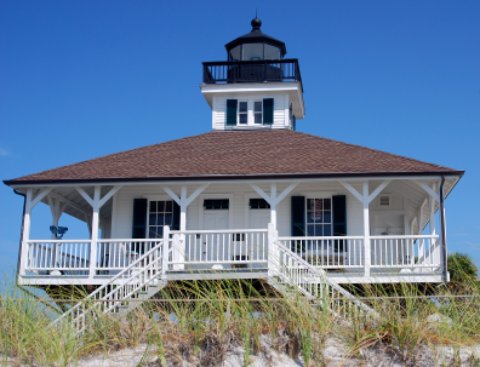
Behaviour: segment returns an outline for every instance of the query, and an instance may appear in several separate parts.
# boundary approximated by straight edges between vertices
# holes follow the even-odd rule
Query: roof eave
[[[466,171],[440,171],[418,172],[373,172],[351,173],[312,173],[304,174],[300,173],[284,174],[266,174],[244,175],[216,175],[192,176],[184,177],[180,176],[168,177],[141,177],[119,178],[58,179],[32,180],[3,180],[4,184],[11,187],[38,185],[84,184],[89,183],[97,184],[102,183],[107,184],[125,182],[145,182],[184,181],[209,181],[259,179],[299,179],[346,178],[364,178],[371,177],[375,178],[382,177],[405,177],[452,176],[457,176],[461,178]]]

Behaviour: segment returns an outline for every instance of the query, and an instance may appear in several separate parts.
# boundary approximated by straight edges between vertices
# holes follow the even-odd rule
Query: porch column
[[[440,209],[441,229],[441,244],[442,246],[440,258],[443,266],[443,282],[449,282],[448,265],[447,249],[446,234],[446,220],[445,215],[446,217],[444,202],[444,188],[445,178],[442,176],[441,180],[439,198]]]
[[[100,192],[100,187],[96,186],[94,189],[94,194],[92,208],[92,226],[90,254],[89,273],[89,278],[92,279],[95,275],[96,268],[97,262],[97,247],[99,228],[99,214],[100,206],[99,208]]]
[[[369,188],[369,180],[362,182],[362,193],[358,192],[352,185],[346,182],[340,181],[341,184],[358,200],[362,203],[363,209],[363,222],[364,226],[363,230],[364,234],[364,277],[370,277],[371,271],[371,254],[370,223],[369,204],[387,187],[390,182],[389,180],[382,182],[370,195]]]
[[[277,228],[277,205],[286,198],[286,196],[298,185],[295,183],[291,184],[281,192],[278,195],[277,188],[277,184],[273,182],[270,186],[270,195],[263,190],[257,185],[251,184],[250,185],[270,206],[270,224],[271,222],[275,231]]]
[[[369,187],[368,181],[363,183],[362,187],[363,189],[363,212],[364,234],[364,241],[365,245],[364,247],[365,251],[364,256],[364,267],[365,265],[364,274],[365,277],[370,277],[371,263],[371,255],[370,226],[370,222],[369,205],[370,201],[368,201]]]
[[[429,199],[430,209],[430,218],[429,223],[430,235],[432,236],[431,241],[431,246],[430,251],[433,251],[433,253],[429,253],[430,261],[434,264],[438,264],[440,260],[440,254],[437,248],[436,237],[435,239],[436,233],[436,229],[435,210],[435,206],[436,202],[430,195]],[[436,184],[434,184],[433,187],[433,191],[437,192],[436,191]]]
[[[23,215],[22,224],[22,229],[20,251],[18,271],[19,275],[21,276],[25,275],[25,271],[28,261],[28,243],[30,238],[31,218],[31,213],[33,209],[41,200],[45,198],[47,194],[52,190],[50,189],[43,189],[35,194],[33,189],[28,189],[25,195],[24,211]],[[19,283],[21,284],[21,279],[19,279]]]
[[[187,229],[187,209],[190,204],[208,187],[208,185],[204,185],[195,189],[189,197],[188,192],[187,185],[183,185],[180,189],[180,196],[177,195],[172,189],[168,187],[164,187],[164,191],[168,194],[170,198],[178,204],[180,208],[180,223],[179,225],[180,235],[178,243],[174,248],[172,246],[172,260],[174,264],[174,270],[184,270],[185,254],[185,232]]]
[[[101,186],[95,186],[94,189],[93,198],[80,187],[75,188],[85,200],[92,207],[91,230],[90,257],[89,268],[89,279],[93,279],[96,275],[97,257],[97,246],[99,231],[99,214],[100,210],[106,202],[116,194],[120,188],[120,186],[115,186],[102,197],[101,194]]]

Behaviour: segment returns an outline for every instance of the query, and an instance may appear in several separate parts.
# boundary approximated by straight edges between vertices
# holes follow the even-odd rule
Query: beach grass
[[[189,361],[194,365],[218,366],[234,348],[241,348],[245,367],[252,356],[270,348],[302,361],[305,366],[324,366],[324,342],[331,337],[346,340],[351,356],[358,356],[361,349],[379,347],[386,348],[406,362],[413,363],[421,347],[436,345],[474,345],[480,343],[480,288],[476,277],[468,277],[454,284],[425,287],[410,284],[363,287],[358,289],[358,296],[378,312],[380,317],[373,322],[366,322],[352,317],[349,322],[333,316],[322,304],[314,306],[301,295],[283,298],[264,282],[241,280],[172,282],[152,299],[140,305],[122,319],[111,315],[98,315],[87,331],[78,337],[69,324],[52,326],[51,322],[57,315],[36,298],[14,288],[0,297],[0,366],[7,365],[7,359],[26,365],[45,366],[73,366],[84,357],[144,345],[155,354],[159,365]]]

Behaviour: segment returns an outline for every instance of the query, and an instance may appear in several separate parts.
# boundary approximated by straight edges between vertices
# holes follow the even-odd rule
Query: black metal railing
[[[298,59],[284,59],[280,60],[236,61],[210,62],[203,62],[203,82],[207,84],[221,84],[236,83],[259,82],[287,82],[294,81],[301,82],[301,76],[298,61]]]

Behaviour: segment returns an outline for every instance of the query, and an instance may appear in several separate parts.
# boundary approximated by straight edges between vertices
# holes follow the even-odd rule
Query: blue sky
[[[480,265],[480,156],[479,149],[480,127],[480,1],[318,1],[302,2],[280,1],[192,1],[188,2],[158,1],[0,1],[0,179],[7,179],[131,148],[204,132],[210,129],[210,110],[200,94],[201,61],[225,60],[224,44],[251,29],[249,25],[257,7],[265,32],[286,42],[289,57],[299,57],[305,90],[306,118],[298,123],[298,130],[465,170],[466,174],[447,201],[447,227],[450,251],[468,252]],[[10,276],[15,270],[21,221],[22,201],[10,188],[0,185],[0,271]],[[34,227],[48,226],[49,213],[45,207],[34,211]]]

